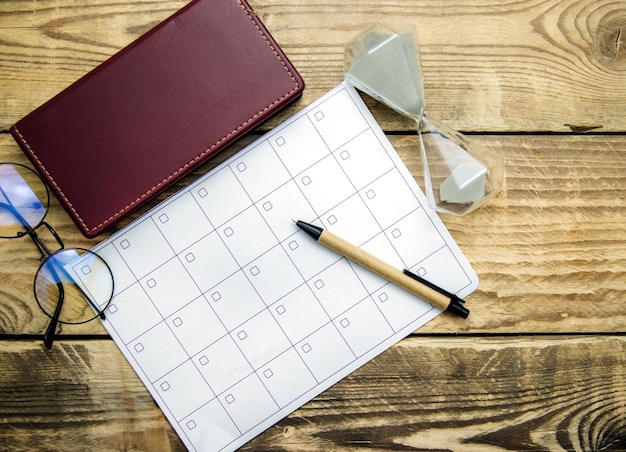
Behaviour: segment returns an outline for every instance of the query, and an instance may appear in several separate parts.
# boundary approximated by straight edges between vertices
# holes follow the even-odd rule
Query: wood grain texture
[[[308,85],[302,103],[308,104],[342,80],[344,46],[358,33],[383,16],[393,16],[416,25],[420,36],[427,109],[433,118],[445,121],[458,130],[475,131],[567,131],[591,130],[609,132],[626,131],[626,50],[623,30],[626,25],[626,2],[611,0],[565,0],[556,2],[528,0],[502,2],[490,0],[398,3],[394,0],[328,2],[316,0],[302,1],[269,0],[250,2],[304,77]],[[6,130],[9,126],[186,3],[182,1],[163,0],[141,1],[99,0],[64,2],[53,0],[30,2],[3,0],[0,4],[0,78],[3,82],[3,95],[0,99],[0,130]],[[406,130],[414,125],[386,109],[374,105],[377,117],[387,130]]]
[[[505,189],[487,204],[466,217],[441,217],[480,277],[479,289],[466,299],[472,312],[468,320],[438,317],[247,444],[243,450],[457,450],[461,451],[544,450],[626,450],[626,74],[626,0],[411,1],[381,0],[249,0],[252,6],[304,76],[308,86],[302,99],[261,128],[267,130],[342,81],[344,45],[369,24],[387,15],[413,23],[419,28],[428,114],[456,129],[471,132],[475,141],[504,153],[506,164]],[[32,278],[38,265],[38,253],[28,240],[0,240],[0,450],[185,450],[182,443],[123,356],[98,322],[64,328],[52,351],[46,352],[39,338],[48,323],[32,298]],[[0,5],[0,161],[27,161],[7,131],[9,126],[188,2],[184,0],[1,0]],[[369,106],[412,173],[420,180],[422,172],[414,124],[367,97]],[[92,247],[98,240],[84,239],[55,199],[47,218],[69,246]],[[227,158],[258,135],[252,135],[213,159],[153,201],[152,205]]]
[[[168,450],[168,444],[175,445],[171,449],[183,450],[179,439],[130,366],[111,340],[91,342],[58,342],[50,352],[46,351],[40,342],[0,341],[0,361],[3,371],[0,380],[0,450]]]
[[[457,450],[461,451],[520,450],[623,450],[626,446],[626,337],[576,337],[558,336],[523,340],[512,338],[481,338],[411,337],[404,340],[323,393],[246,445],[242,450]],[[50,353],[38,343],[22,341],[0,343],[0,450],[66,450],[79,448],[85,450],[183,450],[182,444],[112,341],[105,340],[59,342]]]

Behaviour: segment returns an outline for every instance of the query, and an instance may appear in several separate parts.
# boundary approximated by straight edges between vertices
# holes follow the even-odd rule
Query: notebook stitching
[[[26,147],[31,155],[37,162],[47,176],[52,184],[83,227],[88,231],[95,231],[108,224],[127,211],[135,205],[157,190],[166,183],[209,153],[216,147],[228,139],[268,110],[299,89],[299,83],[288,66],[272,44],[264,32],[255,20],[256,14],[245,7],[241,0],[237,0],[238,3],[289,75],[295,85],[293,89],[278,98],[256,113],[195,157],[153,186],[110,217],[94,227],[89,228],[77,210],[76,210],[63,191],[38,157],[16,125],[13,127],[19,136],[21,141]]]

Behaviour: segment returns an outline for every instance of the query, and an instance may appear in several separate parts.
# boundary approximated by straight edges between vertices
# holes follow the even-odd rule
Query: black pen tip
[[[299,220],[299,221],[296,222],[296,225],[305,232],[316,240],[318,240],[321,235],[323,231],[323,229],[317,226]]]

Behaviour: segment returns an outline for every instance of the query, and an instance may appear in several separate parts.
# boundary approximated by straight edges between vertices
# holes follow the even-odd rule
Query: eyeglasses
[[[48,189],[40,176],[33,170],[26,166],[16,163],[0,163],[0,238],[14,239],[29,236],[41,254],[41,262],[34,279],[34,292],[36,301],[41,309],[51,320],[44,334],[43,341],[48,350],[52,347],[58,324],[79,324],[88,322],[98,317],[105,319],[104,312],[111,300],[114,286],[111,269],[101,257],[87,249],[79,248],[66,248],[56,231],[44,220],[48,211],[50,198]],[[58,246],[57,251],[51,251],[37,233],[39,228],[45,228],[54,238]]]

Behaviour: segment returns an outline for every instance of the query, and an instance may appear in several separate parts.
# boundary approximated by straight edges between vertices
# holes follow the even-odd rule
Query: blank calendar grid
[[[292,223],[292,218],[316,222],[400,267],[413,269],[426,277],[445,274],[444,286],[454,292],[472,289],[471,270],[427,211],[394,152],[351,89],[343,84],[325,97],[101,244],[96,251],[112,264],[117,292],[107,311],[106,326],[190,449],[236,448],[436,314],[435,308],[315,243]]]

